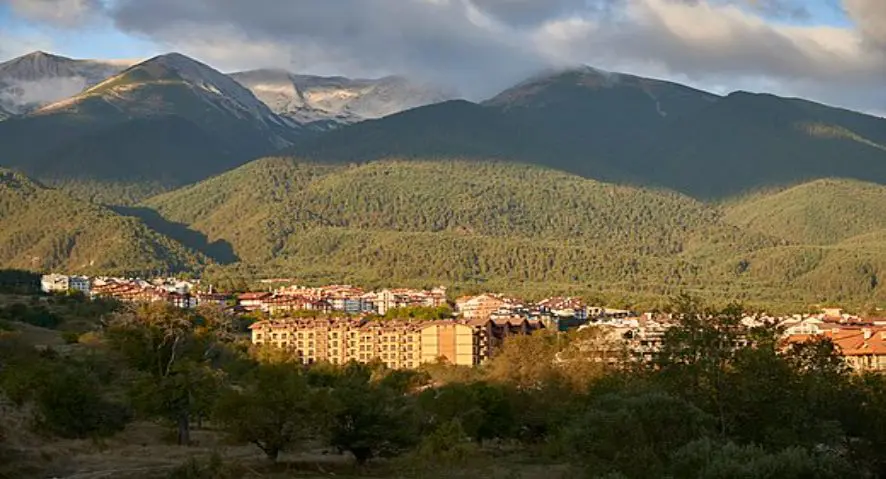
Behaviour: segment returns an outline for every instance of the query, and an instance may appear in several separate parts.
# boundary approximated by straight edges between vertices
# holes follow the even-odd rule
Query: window
[[[278,335],[277,333],[273,333],[272,338],[273,339],[275,340],[278,339]]]
[[[331,347],[333,347],[333,348],[338,346],[338,345],[337,341],[332,341],[331,343]]]
[[[338,333],[337,332],[333,332],[332,334],[332,338],[336,338],[338,337]]]
[[[281,339],[287,339],[287,333],[282,333],[281,335]]]
[[[262,339],[262,335],[263,334],[259,333],[255,335],[255,339],[257,340],[261,340]]]
[[[298,338],[301,339],[303,338],[303,333],[299,332],[298,334]]]
[[[297,345],[299,348],[303,348],[303,343],[302,341],[298,341]]]

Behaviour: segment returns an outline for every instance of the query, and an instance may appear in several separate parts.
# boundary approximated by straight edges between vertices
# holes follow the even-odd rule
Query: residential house
[[[497,311],[505,305],[505,301],[501,298],[490,294],[483,294],[476,296],[459,298],[456,302],[456,313],[466,320],[484,320],[489,319],[491,315]]]
[[[244,293],[237,296],[237,304],[248,311],[253,311],[266,310],[265,301],[271,298],[274,294],[267,292],[250,292],[248,293]]]

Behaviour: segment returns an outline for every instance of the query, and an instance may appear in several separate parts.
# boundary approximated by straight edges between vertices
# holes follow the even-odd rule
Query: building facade
[[[515,334],[529,334],[542,326],[523,319],[510,321],[449,321],[371,320],[346,318],[305,318],[261,321],[251,325],[252,343],[260,345],[270,345],[290,350],[305,364],[320,362],[342,364],[352,361],[363,362],[380,361],[390,368],[414,368],[423,363],[432,363],[442,360],[454,365],[475,366],[491,358],[507,336]]]
[[[91,282],[89,278],[84,276],[74,276],[55,274],[43,275],[41,279],[41,291],[48,293],[61,293],[69,291],[78,291],[89,296],[91,289]]]

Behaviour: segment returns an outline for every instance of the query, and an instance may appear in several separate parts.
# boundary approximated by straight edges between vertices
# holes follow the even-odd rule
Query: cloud
[[[79,94],[88,84],[87,78],[79,77],[61,77],[36,81],[14,81],[4,86],[0,91],[0,106],[11,113],[22,113],[43,105],[55,102]]]
[[[662,77],[716,90],[763,89],[786,95],[810,95],[816,99],[871,111],[886,111],[886,101],[879,86],[886,73],[886,0],[815,0],[830,3],[835,13],[842,9],[854,25],[836,27],[816,24],[814,6],[806,0],[256,0],[113,0],[103,6],[98,0],[5,0],[36,19],[47,4],[67,5],[65,15],[42,14],[63,23],[59,18],[88,18],[98,12],[106,14],[120,30],[152,40],[164,49],[181,51],[228,71],[270,66],[308,73],[374,76],[403,73],[451,87],[477,100],[546,67],[583,63],[612,70]]]
[[[637,0],[629,2],[619,14],[604,19],[574,18],[551,22],[535,33],[537,44],[551,56],[592,64],[605,68],[684,81],[703,88],[766,91],[792,96],[806,96],[822,101],[870,111],[886,110],[886,97],[880,93],[881,80],[886,74],[886,64],[879,50],[870,48],[870,43],[859,31],[849,28],[818,26],[800,26],[775,22],[754,12],[746,3],[694,0]]]
[[[881,54],[886,56],[886,3],[882,0],[844,0],[844,5],[847,13],[856,23],[871,48],[876,49]]]
[[[0,0],[0,4],[7,3],[17,15],[30,20],[62,27],[75,27],[92,20],[103,10],[103,4],[98,0]]]
[[[447,85],[454,83],[476,92],[490,93],[518,77],[539,69],[545,64],[521,30],[467,0],[339,0],[334,2],[257,0],[249,2],[238,0],[155,0],[151,2],[120,0],[112,13],[119,27],[173,44],[181,41],[184,50],[210,53],[216,56],[236,57],[247,43],[286,53],[287,65],[265,65],[297,67],[314,72],[367,76],[404,72]],[[226,50],[203,43],[200,38],[211,38],[218,45],[220,38],[235,39]]]

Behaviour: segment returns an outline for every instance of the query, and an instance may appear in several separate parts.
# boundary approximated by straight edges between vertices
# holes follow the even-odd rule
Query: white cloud
[[[886,63],[877,51],[870,48],[864,36],[856,29],[818,26],[799,26],[774,23],[736,5],[702,1],[634,0],[621,12],[621,16],[603,21],[578,17],[549,22],[535,33],[536,42],[548,55],[577,62],[586,62],[604,68],[685,81],[704,88],[726,84],[730,90],[741,89],[771,91],[778,94],[800,96],[810,95],[819,100],[867,110],[886,109],[886,98],[879,94],[881,81],[886,73]]]
[[[95,15],[103,9],[103,4],[98,0],[0,0],[0,3],[8,3],[15,13],[30,20],[48,23],[56,26],[71,27],[80,25],[95,18]]]
[[[880,84],[886,75],[886,0],[825,0],[845,9],[857,26],[843,27],[800,25],[812,18],[807,0],[261,0],[115,0],[104,7],[96,0],[0,0],[10,2],[18,11],[64,24],[63,18],[89,18],[90,11],[103,11],[124,31],[149,38],[166,49],[181,51],[226,70],[266,67],[288,68],[299,72],[369,76],[403,73],[450,86],[478,99],[548,66],[582,63],[608,69],[669,78],[712,89],[769,89],[779,94],[804,96],[874,112],[886,110]],[[57,16],[44,9],[49,3],[57,6]]]
[[[13,81],[0,90],[0,104],[3,108],[12,113],[22,113],[27,110],[73,96],[81,92],[88,84],[87,79],[80,77],[62,77],[33,81]]]

